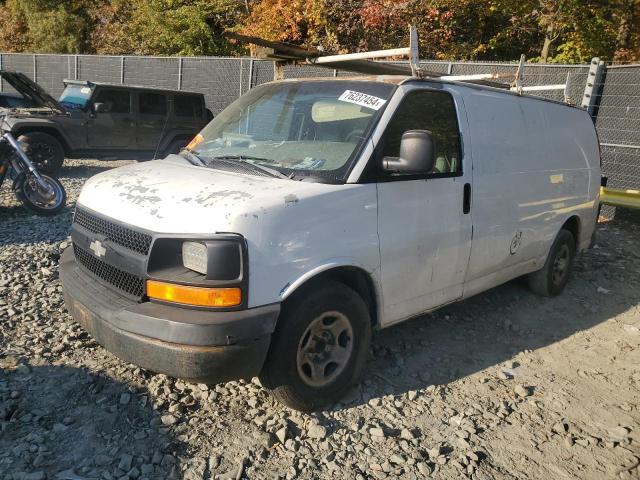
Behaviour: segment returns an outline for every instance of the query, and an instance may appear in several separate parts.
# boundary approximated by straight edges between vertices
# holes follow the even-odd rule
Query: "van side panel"
[[[466,279],[465,297],[542,267],[551,245],[563,223],[572,216],[578,215],[581,225],[581,234],[578,243],[583,247],[593,231],[597,212],[600,173],[599,164],[599,149],[593,125],[586,112],[559,104],[487,90],[463,88],[470,126],[474,174],[473,181],[472,208],[474,231],[470,261]]]

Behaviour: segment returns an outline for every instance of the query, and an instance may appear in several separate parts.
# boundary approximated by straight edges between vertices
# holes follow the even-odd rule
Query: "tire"
[[[60,181],[45,174],[40,174],[44,181],[49,185],[52,190],[53,194],[51,198],[45,198],[39,190],[36,180],[31,174],[21,174],[14,182],[14,193],[27,209],[37,214],[47,216],[56,214],[66,206],[66,192]]]
[[[28,132],[23,134],[17,139],[22,145],[23,149],[31,161],[35,164],[39,171],[53,174],[57,173],[62,166],[64,161],[64,150],[61,144],[56,138],[49,134],[42,132]]]
[[[561,229],[552,246],[548,257],[542,269],[532,273],[528,277],[529,287],[533,292],[543,296],[552,297],[559,295],[564,290],[570,275],[575,257],[576,243],[573,234],[567,230]]]
[[[356,381],[362,372],[367,356],[371,338],[371,328],[370,313],[363,299],[350,287],[335,281],[323,281],[310,284],[285,303],[262,371],[259,377],[263,386],[268,389],[277,401],[291,408],[305,412],[310,412],[333,403],[342,397]],[[317,364],[326,364],[318,369]]]

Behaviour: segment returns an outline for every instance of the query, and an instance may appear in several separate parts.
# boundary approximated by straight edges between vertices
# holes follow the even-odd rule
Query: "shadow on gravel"
[[[384,395],[399,395],[431,385],[444,385],[493,366],[498,366],[513,359],[516,354],[525,350],[534,351],[596,326],[640,304],[640,291],[632,284],[628,285],[611,264],[613,245],[601,247],[607,252],[604,256],[587,255],[577,263],[577,267],[564,293],[557,298],[544,298],[535,295],[528,290],[525,279],[518,279],[479,295],[435,312],[384,330],[375,334],[372,342],[373,358],[368,360],[362,381],[343,402],[333,406],[331,411],[362,404]],[[613,276],[615,280],[615,295],[598,293],[597,288]],[[517,360],[510,368],[500,368],[509,377],[518,375],[514,371],[518,366]],[[632,274],[637,270],[629,260],[621,257],[626,264],[627,274]]]
[[[100,166],[79,164],[69,165],[64,165],[57,176],[61,178],[76,179],[80,179],[85,180],[99,173],[115,168],[115,165],[108,160],[104,160]]]
[[[146,392],[137,392],[105,375],[78,368],[55,366],[28,366],[12,356],[0,357],[0,478],[16,480],[25,478],[36,479],[85,480],[103,478],[155,478],[159,479],[180,478],[180,467],[177,460],[184,450],[184,445],[173,437],[168,427],[163,426],[160,413],[152,407]]]
[[[53,243],[65,240],[69,235],[75,204],[68,204],[63,210],[54,216],[46,217],[38,216],[19,205],[4,206],[0,205],[0,246],[12,244],[32,244],[44,242]]]

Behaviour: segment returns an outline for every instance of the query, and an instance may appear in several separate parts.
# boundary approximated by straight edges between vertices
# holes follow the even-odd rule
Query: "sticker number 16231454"
[[[379,110],[387,101],[375,96],[355,91],[347,90],[339,97],[340,101],[348,102],[369,108],[375,110]]]

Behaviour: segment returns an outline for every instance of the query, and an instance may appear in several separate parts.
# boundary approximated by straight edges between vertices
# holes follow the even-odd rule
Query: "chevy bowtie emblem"
[[[106,249],[99,240],[94,240],[90,245],[89,247],[98,258],[104,257],[106,253]]]

